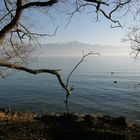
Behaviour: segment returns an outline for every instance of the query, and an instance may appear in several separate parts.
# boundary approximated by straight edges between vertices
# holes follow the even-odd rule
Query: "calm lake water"
[[[107,115],[118,116],[123,115],[127,117],[129,121],[136,122],[140,124],[140,60],[136,60],[128,56],[123,57],[99,56],[92,56],[85,59],[85,60],[78,68],[73,74],[70,80],[70,84],[74,86],[73,94],[69,98],[69,108],[71,112],[86,113],[91,113],[99,115]],[[45,111],[50,112],[62,112],[66,111],[64,102],[65,98],[65,93],[59,84],[55,76],[47,74],[32,75],[24,72],[18,72],[5,79],[0,78],[0,107],[9,107],[13,109],[18,111],[45,112]],[[56,57],[54,58],[48,57],[42,58],[35,63],[30,64],[30,67],[37,68],[51,68],[49,69],[62,68],[61,73],[64,80],[65,80],[71,70],[80,59],[79,57]],[[115,80],[118,83],[114,83]]]

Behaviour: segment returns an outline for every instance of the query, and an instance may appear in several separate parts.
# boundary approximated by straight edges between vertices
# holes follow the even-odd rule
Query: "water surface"
[[[69,107],[71,112],[88,113],[117,116],[123,115],[128,117],[129,121],[140,123],[140,61],[129,57],[124,57],[98,56],[93,56],[87,58],[78,68],[72,75],[70,80],[70,84],[74,86],[74,90],[72,94],[69,99]],[[55,111],[58,112],[62,112],[66,111],[64,102],[65,98],[65,91],[61,87],[58,82],[55,76],[47,74],[32,75],[25,72],[18,72],[5,79],[0,78],[0,107],[9,107],[13,109],[22,111],[43,112],[47,111],[51,112]],[[78,57],[42,57],[35,63],[30,64],[30,67],[37,68],[50,68],[48,69],[62,68],[61,73],[64,80],[66,80],[66,78],[72,69],[77,63],[81,59]],[[115,80],[118,83],[114,83]]]

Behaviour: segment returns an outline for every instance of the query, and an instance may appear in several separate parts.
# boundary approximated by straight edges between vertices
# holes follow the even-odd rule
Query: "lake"
[[[99,115],[105,115],[118,116],[123,115],[127,117],[129,121],[134,122],[140,124],[140,60],[136,60],[128,56],[91,56],[86,58],[82,64],[78,67],[71,77],[70,81],[70,85],[74,86],[73,94],[69,98],[69,106],[70,112],[87,113],[91,113]],[[48,74],[44,74],[32,75],[28,73],[24,72],[16,72],[10,76],[5,79],[0,78],[0,107],[9,107],[13,109],[18,111],[43,112],[65,112],[66,110],[64,102],[65,98],[65,91],[61,87],[55,76]],[[28,66],[34,68],[62,69],[61,74],[65,81],[70,72],[80,59],[80,57],[42,57],[36,63],[32,63]]]

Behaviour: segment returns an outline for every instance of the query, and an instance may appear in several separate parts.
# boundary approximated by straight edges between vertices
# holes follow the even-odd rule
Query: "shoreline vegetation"
[[[98,140],[139,140],[140,138],[140,126],[136,124],[129,124],[126,120],[126,118],[122,116],[118,117],[104,116],[95,116],[91,114],[86,114],[80,115],[72,113],[46,113],[42,115],[38,116],[37,114],[33,113],[15,112],[8,109],[9,110],[0,108],[0,140],[76,140],[74,139],[81,140],[93,140],[91,139]]]

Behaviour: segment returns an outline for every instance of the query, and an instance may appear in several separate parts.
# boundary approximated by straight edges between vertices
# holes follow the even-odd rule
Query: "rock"
[[[84,119],[84,123],[89,124],[87,125],[92,125],[93,123],[94,117],[90,115],[85,115]]]
[[[7,109],[3,108],[0,108],[0,112],[7,113],[8,113],[12,110],[9,108],[5,108]]]
[[[126,118],[123,116],[119,116],[121,117],[112,118],[112,124],[113,126],[122,127],[127,127],[128,125],[126,121]]]

